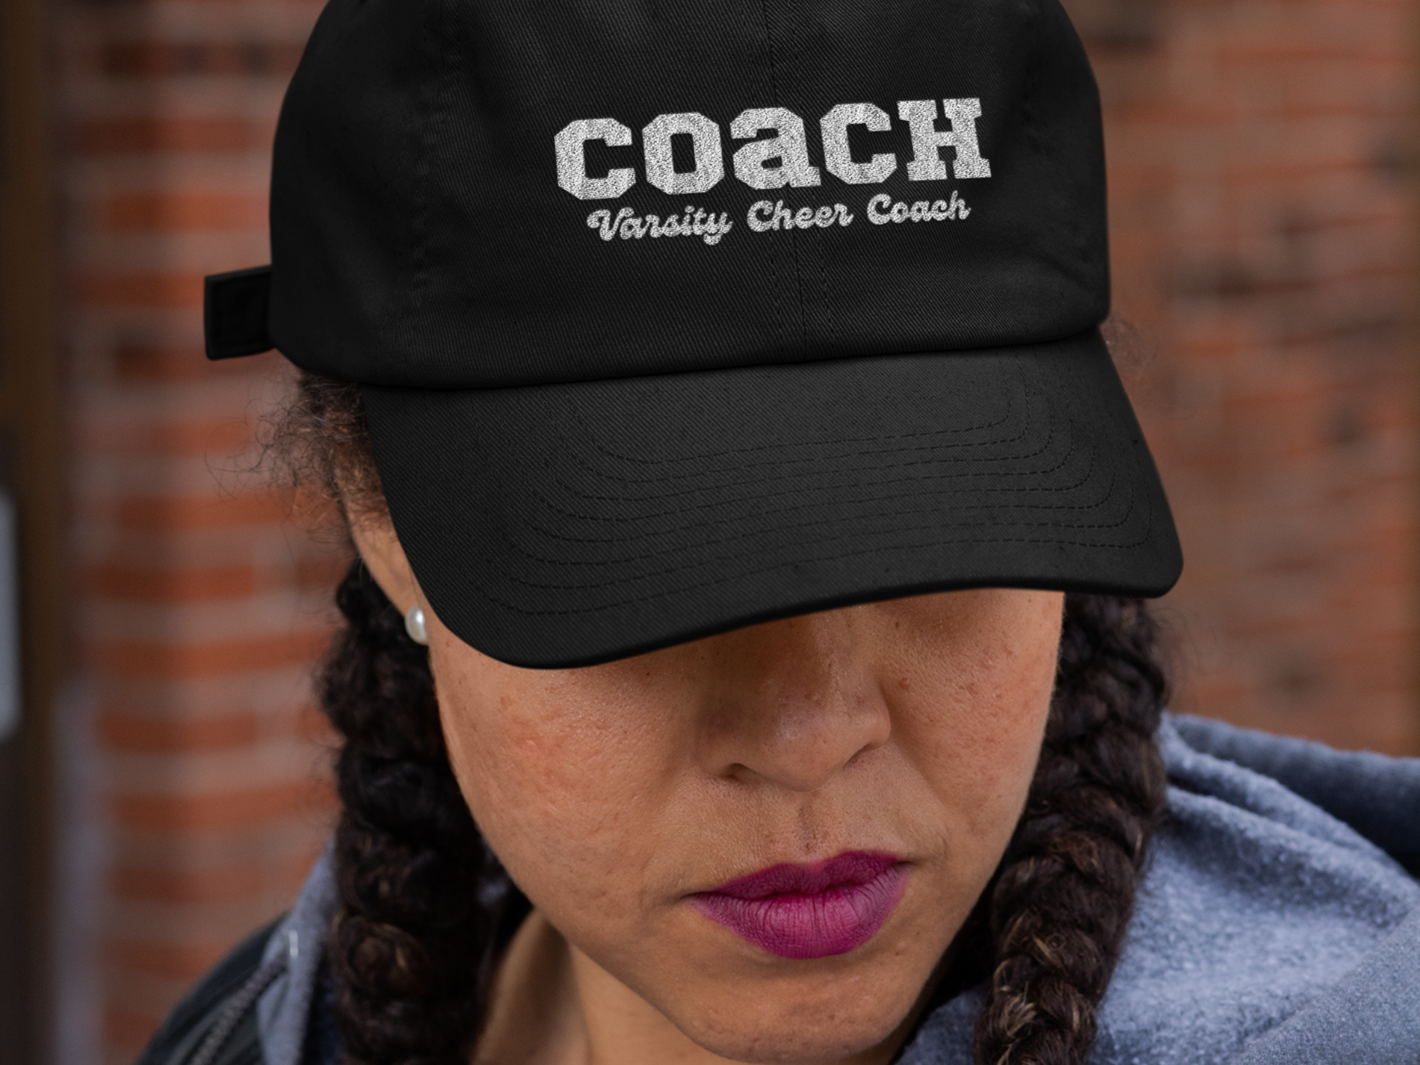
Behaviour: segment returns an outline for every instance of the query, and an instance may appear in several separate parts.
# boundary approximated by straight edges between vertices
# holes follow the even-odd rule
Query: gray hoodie
[[[1420,882],[1420,761],[1348,753],[1193,718],[1169,717],[1158,734],[1170,781],[1168,826],[1156,837],[1123,954],[1099,1013],[1100,1034],[1091,1065],[1420,1065]],[[257,1022],[265,1065],[325,1065],[309,1059],[308,1026],[323,1007],[316,992],[323,938],[335,905],[329,853],[316,864],[295,907],[268,939],[264,956],[273,971],[288,963],[257,1001]],[[953,998],[927,1018],[900,1057],[900,1065],[971,1065],[971,1040],[980,988]]]

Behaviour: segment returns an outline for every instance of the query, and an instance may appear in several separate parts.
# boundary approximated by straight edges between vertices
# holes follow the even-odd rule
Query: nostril
[[[886,742],[891,733],[887,705],[880,699],[834,699],[801,700],[794,705],[751,708],[741,706],[706,723],[702,731],[702,763],[711,774],[743,782],[767,782],[797,792],[819,790],[846,768],[860,766],[864,759]]]
[[[797,791],[816,789],[867,750],[883,744],[889,732],[888,711],[879,676],[863,653],[873,643],[862,639],[861,622],[855,611],[846,609],[783,619],[727,633],[700,645],[712,656],[701,661],[705,683],[697,709],[700,753],[705,770],[722,777],[773,781]]]

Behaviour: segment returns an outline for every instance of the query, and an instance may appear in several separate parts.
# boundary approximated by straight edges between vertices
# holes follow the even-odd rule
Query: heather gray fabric
[[[1269,777],[1344,822],[1402,863],[1413,876],[1420,876],[1420,773],[1416,759],[1392,759],[1374,753],[1338,751],[1317,743],[1226,726],[1205,719],[1181,716],[1172,720],[1182,739],[1197,751],[1230,761]]]
[[[1090,1065],[1420,1065],[1420,886],[1390,853],[1410,862],[1420,851],[1420,761],[1351,754],[1197,719],[1170,717],[1158,737],[1169,770],[1171,825],[1156,841],[1121,961],[1100,1012],[1101,1034]],[[292,970],[264,995],[258,1008],[266,1065],[327,1065],[302,1057],[319,956],[334,899],[328,851],[317,864],[293,912],[273,934],[268,951],[286,949],[286,932],[296,931],[299,948]],[[971,1032],[981,993],[976,989],[949,1002],[929,1017],[900,1058],[901,1065],[971,1065]]]
[[[1173,718],[1160,731],[1160,744],[1169,770],[1171,826],[1157,838],[1121,960],[1100,1012],[1101,1033],[1091,1065],[1293,1065],[1316,1062],[1380,1065],[1420,1062],[1420,887],[1396,861],[1350,826],[1246,765],[1285,765],[1292,785],[1351,809],[1371,835],[1414,853],[1420,829],[1414,797],[1420,785],[1420,761],[1349,755],[1196,719]],[[901,1065],[971,1065],[970,1037],[981,993],[975,990],[948,1003],[928,1019]]]
[[[265,1065],[325,1065],[321,1063],[302,1061],[309,1019],[330,921],[337,905],[332,842],[328,844],[309,875],[294,907],[273,932],[263,960],[282,950],[290,950],[291,963],[287,971],[258,999],[257,1012]]]

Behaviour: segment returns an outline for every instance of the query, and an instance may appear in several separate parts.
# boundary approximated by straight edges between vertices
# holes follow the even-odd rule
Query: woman
[[[337,596],[347,625],[325,667],[321,699],[340,732],[341,825],[292,913],[248,942],[196,990],[150,1047],[148,1062],[958,1062],[1405,1060],[1420,1044],[1415,909],[1417,767],[1161,718],[1165,686],[1143,597],[1166,592],[1182,564],[1163,493],[1098,331],[1109,297],[1099,104],[1083,51],[1055,2],[530,6],[335,0],[322,17],[288,95],[277,138],[272,195],[273,266],[208,279],[208,354],[219,359],[278,347],[306,373],[285,436],[342,505],[359,558]]]

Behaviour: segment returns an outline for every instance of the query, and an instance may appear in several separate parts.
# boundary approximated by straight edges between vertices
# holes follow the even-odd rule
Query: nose
[[[698,725],[697,753],[703,769],[720,777],[749,782],[767,782],[795,792],[812,792],[822,787],[853,761],[886,743],[892,727],[888,707],[873,672],[863,629],[851,609],[796,617],[749,627],[711,639]]]

